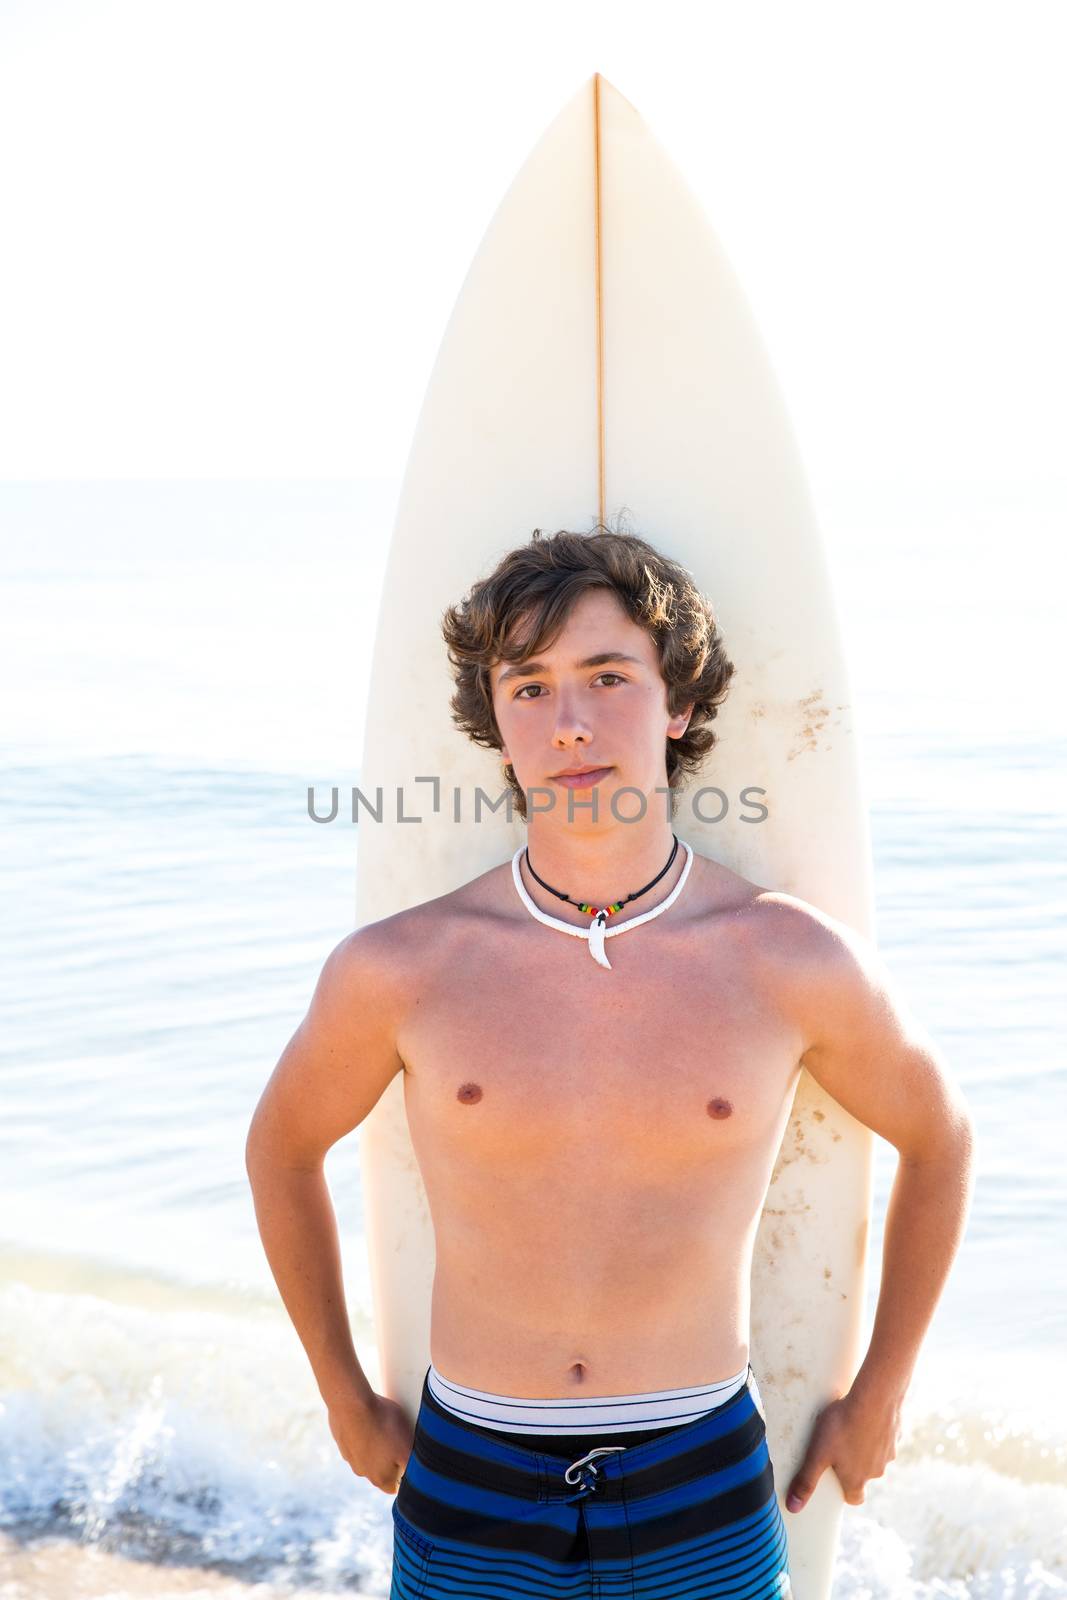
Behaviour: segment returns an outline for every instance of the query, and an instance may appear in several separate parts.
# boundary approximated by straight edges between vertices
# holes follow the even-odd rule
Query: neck
[[[531,899],[541,910],[576,926],[587,927],[591,918],[544,889],[529,872],[529,862],[543,880],[573,900],[603,906],[644,888],[664,868],[674,847],[674,830],[669,822],[658,820],[646,827],[639,823],[619,824],[609,832],[591,834],[565,828],[552,830],[535,826],[547,818],[531,817],[527,838],[529,861],[520,857],[520,874]],[[686,863],[686,853],[680,843],[670,868],[652,888],[609,918],[609,925],[617,925],[656,907],[672,891]]]

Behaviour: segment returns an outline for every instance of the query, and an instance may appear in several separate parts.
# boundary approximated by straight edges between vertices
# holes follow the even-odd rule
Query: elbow
[[[944,1139],[949,1148],[955,1151],[969,1164],[973,1156],[976,1142],[976,1127],[967,1102],[958,1084],[952,1083],[944,1111]]]
[[[282,1177],[287,1174],[305,1174],[322,1172],[324,1165],[324,1152],[299,1148],[294,1142],[284,1123],[271,1118],[268,1113],[257,1111],[251,1122],[245,1142],[245,1169],[252,1187],[271,1176]]]
[[[976,1139],[975,1125],[966,1108],[961,1106],[932,1126],[927,1126],[916,1142],[900,1147],[899,1154],[901,1161],[907,1166],[952,1166],[969,1172],[973,1164]]]
[[[258,1107],[252,1118],[246,1136],[244,1151],[245,1169],[249,1179],[253,1181],[263,1159],[265,1147],[263,1122]]]
[[[952,1139],[963,1152],[969,1166],[973,1157],[977,1136],[975,1123],[968,1107],[962,1096],[958,1094],[953,1107],[953,1114],[950,1125]]]
[[[976,1138],[974,1125],[968,1114],[964,1113],[953,1125],[947,1148],[945,1159],[954,1169],[957,1181],[969,1194],[973,1186],[975,1162],[975,1146]]]
[[[973,1185],[974,1177],[977,1136],[975,1125],[969,1114],[965,1112],[959,1136],[962,1150],[961,1165],[969,1190]]]

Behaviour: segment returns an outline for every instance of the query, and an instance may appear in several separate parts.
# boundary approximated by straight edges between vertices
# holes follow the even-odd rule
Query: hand
[[[857,1390],[855,1386],[846,1395],[827,1404],[817,1415],[803,1459],[790,1484],[785,1503],[788,1511],[800,1511],[813,1492],[824,1470],[831,1466],[838,1477],[846,1502],[854,1506],[865,1503],[864,1486],[869,1479],[882,1476],[888,1462],[894,1458],[901,1435],[901,1402]]]
[[[414,1428],[400,1404],[386,1397],[372,1393],[370,1400],[338,1400],[328,1406],[329,1426],[342,1456],[356,1474],[365,1477],[376,1487],[388,1494],[395,1494],[411,1453],[414,1436]]]

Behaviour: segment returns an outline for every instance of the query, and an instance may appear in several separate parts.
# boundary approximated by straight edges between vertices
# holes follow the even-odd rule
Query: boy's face
[[[575,765],[607,769],[596,782],[576,792],[585,805],[575,808],[575,818],[590,821],[592,787],[597,788],[597,818],[609,819],[612,792],[629,785],[646,794],[650,813],[656,798],[654,790],[666,788],[666,738],[683,735],[693,706],[676,715],[669,714],[656,646],[648,633],[630,619],[615,595],[606,589],[592,589],[577,600],[556,641],[520,666],[498,661],[489,669],[494,709],[503,742],[502,756],[513,766],[518,784],[527,792],[537,787],[555,796],[552,812],[567,818],[566,796],[571,787],[557,776]],[[641,812],[635,795],[624,795],[619,803],[619,817],[635,817]],[[590,665],[580,664],[600,655],[611,658]],[[543,795],[536,795],[535,807],[544,803]]]

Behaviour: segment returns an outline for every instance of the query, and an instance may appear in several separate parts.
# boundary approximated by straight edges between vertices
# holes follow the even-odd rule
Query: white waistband
[[[459,1385],[445,1378],[431,1363],[427,1377],[428,1387],[435,1400],[458,1417],[483,1427],[522,1433],[586,1433],[609,1429],[614,1432],[632,1431],[688,1422],[733,1398],[747,1382],[748,1365],[731,1378],[703,1386],[626,1395],[596,1396],[581,1400],[526,1398],[500,1395]]]

